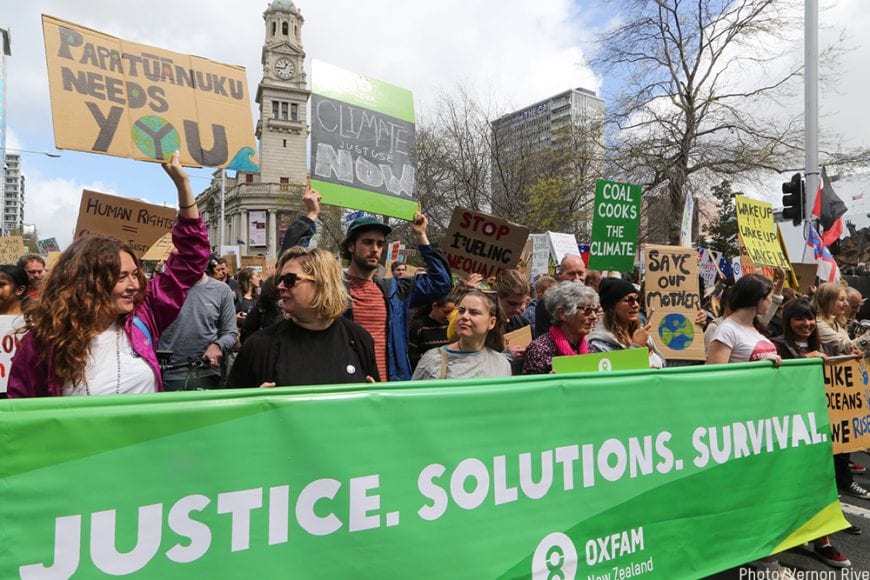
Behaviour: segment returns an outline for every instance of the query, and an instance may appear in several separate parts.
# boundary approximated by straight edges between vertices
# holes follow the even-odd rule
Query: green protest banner
[[[412,93],[407,90],[315,60],[312,64],[311,127],[311,184],[321,195],[324,203],[412,220],[418,206],[415,196],[415,118]]]
[[[590,249],[589,268],[596,270],[609,270],[623,272],[631,271],[634,267],[640,219],[642,189],[640,185],[636,185],[602,180],[597,180],[596,187],[592,234]]]
[[[606,372],[622,370],[642,369],[649,368],[649,348],[644,348],[618,350],[600,353],[593,353],[578,355],[561,356],[553,357],[552,362],[552,368],[555,373],[588,372],[593,372],[597,371]]]
[[[137,396],[0,401],[0,577],[99,577],[130,574],[153,578],[240,577],[590,578],[638,575],[667,579],[703,577],[846,527],[832,476],[832,455],[821,364],[808,358],[775,368],[769,363],[462,381],[439,381],[343,387],[178,393]]]

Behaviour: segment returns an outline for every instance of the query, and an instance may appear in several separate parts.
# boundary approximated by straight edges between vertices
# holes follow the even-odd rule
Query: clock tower
[[[281,184],[288,188],[292,185],[304,184],[306,179],[307,102],[310,94],[307,88],[301,32],[305,19],[291,0],[273,0],[263,15],[265,23],[265,41],[262,52],[263,75],[256,94],[256,102],[259,106],[259,118],[255,135],[259,138],[260,182]]]

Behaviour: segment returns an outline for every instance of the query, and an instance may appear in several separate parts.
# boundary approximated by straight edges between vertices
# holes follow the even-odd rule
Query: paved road
[[[870,573],[870,501],[842,495],[841,502],[846,519],[863,530],[861,535],[852,535],[841,532],[833,535],[831,539],[833,544],[846,554],[852,564],[851,570],[855,572]],[[780,562],[795,571],[798,580],[805,578],[841,578],[839,572],[834,576],[827,576],[835,569],[816,558],[811,549],[796,548],[780,555]],[[868,467],[868,472],[854,475],[856,481],[865,488],[870,490],[870,456],[864,453],[852,453],[853,460]],[[717,580],[731,580],[748,578],[745,573],[741,578],[739,567],[716,575],[710,578]],[[800,574],[807,571],[826,571],[825,575],[813,574]]]

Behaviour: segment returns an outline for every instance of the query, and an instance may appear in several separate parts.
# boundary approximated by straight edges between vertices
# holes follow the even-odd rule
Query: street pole
[[[818,158],[818,26],[818,0],[805,0],[805,185],[806,189],[805,214],[805,219],[809,221],[813,219],[812,213],[815,203],[819,185],[820,173]]]
[[[225,244],[225,204],[226,182],[226,172],[223,167],[221,170],[221,181],[220,204],[220,231],[219,238],[220,246],[219,251],[222,251],[222,249]]]

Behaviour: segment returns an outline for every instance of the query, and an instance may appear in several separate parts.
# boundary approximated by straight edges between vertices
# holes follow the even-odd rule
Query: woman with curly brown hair
[[[79,238],[61,255],[44,284],[40,299],[29,304],[25,310],[25,335],[12,363],[8,386],[9,398],[23,397],[120,394],[162,391],[160,372],[155,350],[161,332],[175,320],[190,287],[200,279],[206,267],[209,253],[209,240],[177,151],[164,168],[177,187],[180,212],[171,233],[176,252],[170,256],[162,273],[156,273],[147,285],[136,254],[130,246],[113,237],[90,235]]]

